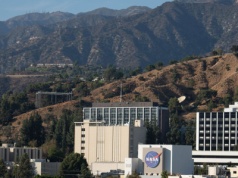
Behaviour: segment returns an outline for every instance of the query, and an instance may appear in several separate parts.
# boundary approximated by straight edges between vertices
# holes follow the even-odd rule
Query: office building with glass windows
[[[106,125],[122,125],[126,124],[133,125],[134,121],[136,120],[140,120],[143,122],[151,121],[155,121],[160,129],[162,136],[166,137],[165,136],[169,128],[169,113],[168,108],[159,106],[158,103],[150,102],[117,102],[115,103],[94,103],[93,102],[92,107],[89,107],[83,108],[84,120],[88,120],[96,122],[98,121],[102,122]]]
[[[229,162],[231,164],[238,164],[238,151],[236,151],[236,147],[238,143],[238,101],[233,105],[229,105],[229,108],[225,108],[223,112],[196,112],[196,150],[194,150],[192,154],[195,164],[201,164],[205,163],[212,164],[225,164]]]
[[[238,112],[199,112],[198,114],[197,112],[197,117],[196,142],[196,150],[213,151],[232,151],[237,144],[238,134],[237,130],[238,116]]]

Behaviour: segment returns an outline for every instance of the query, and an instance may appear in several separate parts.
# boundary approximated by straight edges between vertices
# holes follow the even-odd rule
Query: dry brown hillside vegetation
[[[238,85],[238,60],[236,56],[230,53],[222,56],[214,56],[203,58],[180,62],[144,73],[133,77],[112,82],[105,85],[92,91],[90,95],[81,99],[88,102],[120,102],[120,92],[122,87],[122,101],[151,101],[158,102],[162,105],[168,105],[169,99],[175,97],[186,96],[186,105],[191,105],[195,102],[197,94],[203,89],[209,89],[216,90],[217,94],[216,98],[223,98],[230,92],[235,93]],[[33,111],[15,117],[16,119],[12,124],[13,132],[17,133],[21,126],[23,120],[30,117],[34,112],[38,112],[42,116],[43,122],[49,115],[53,115],[59,119],[63,109],[76,110],[82,108],[76,107],[80,100],[74,100],[72,101],[58,104],[37,109]],[[183,113],[182,117],[189,119],[195,118],[195,112],[199,110],[206,110],[208,101],[203,101],[194,109]],[[224,107],[222,104],[218,104],[214,110],[220,109]],[[213,98],[216,103],[218,101]],[[44,122],[45,126],[46,122]]]
[[[217,90],[217,97],[223,97],[227,94],[228,90],[234,91],[238,83],[237,76],[238,78],[238,60],[236,56],[232,54],[226,54],[222,56],[214,56],[186,61],[181,62],[161,68],[160,70],[155,70],[138,75],[131,78],[126,79],[110,83],[91,92],[91,96],[84,99],[91,101],[98,102],[107,100],[120,102],[120,89],[122,85],[123,101],[134,101],[137,97],[135,96],[143,96],[147,98],[151,101],[159,102],[166,105],[168,101],[171,97],[179,97],[185,95],[192,102],[196,94],[202,89],[208,89]],[[114,96],[109,98],[106,96]]]

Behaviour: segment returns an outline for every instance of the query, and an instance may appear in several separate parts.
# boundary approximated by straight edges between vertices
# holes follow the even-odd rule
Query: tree
[[[43,122],[40,115],[38,113],[34,113],[34,114],[30,116],[30,118],[23,121],[22,127],[20,131],[21,135],[21,140],[23,145],[29,145],[30,141],[31,143],[35,143],[37,145],[31,145],[34,146],[40,146],[44,143],[45,139],[45,131],[43,125],[42,127],[42,122]]]
[[[208,111],[211,112],[213,108],[215,108],[217,106],[216,103],[211,100],[210,100],[207,106],[208,107]]]
[[[33,178],[34,174],[34,169],[31,164],[30,161],[30,160],[27,154],[23,154],[21,158],[20,159],[19,166],[15,166],[14,175],[15,177],[24,178]]]
[[[181,107],[179,103],[177,98],[175,96],[174,98],[170,98],[168,104],[170,106],[168,106],[170,114],[176,114],[177,112],[177,114],[181,111]]]
[[[92,176],[91,171],[90,171],[85,163],[82,163],[81,168],[81,172],[80,177],[85,178],[91,178]]]
[[[170,123],[170,130],[167,134],[167,140],[168,144],[180,144],[181,142],[181,129],[182,123],[180,119],[179,120],[178,115],[174,114],[172,116],[171,114]]]
[[[127,175],[127,177],[125,178],[141,178],[135,170],[132,174],[133,175]]]
[[[122,71],[121,70],[117,70],[116,67],[112,66],[110,66],[106,68],[103,74],[103,76],[106,82],[107,81],[111,81],[115,79],[119,79],[123,78],[123,74],[124,75]]]
[[[3,160],[1,158],[0,161],[0,177],[3,177],[7,172],[7,168]]]
[[[130,72],[131,77],[132,76],[135,76],[142,73],[142,68],[141,67],[137,67],[136,69]]]
[[[79,177],[77,175],[83,174],[84,176],[88,176],[88,171],[91,171],[88,168],[88,164],[86,160],[82,154],[76,153],[72,153],[67,156],[66,156],[61,164],[60,169],[60,175],[63,176],[65,177],[63,178],[71,178],[75,177],[75,178]]]
[[[155,65],[151,65],[153,64],[146,66],[146,71],[150,71],[155,69],[156,68]]]
[[[58,149],[61,149],[61,151],[68,153],[72,151],[73,151],[74,141],[74,122],[78,121],[77,119],[79,118],[76,112],[75,113],[69,110],[63,110],[63,114],[62,115],[58,121],[56,125],[54,136],[54,137],[56,141],[56,145]]]
[[[90,93],[90,91],[88,87],[86,82],[81,82],[81,83],[77,85],[76,90],[79,94],[79,96],[88,96]]]
[[[159,131],[158,123],[157,125],[156,120],[148,122],[145,123],[145,125],[147,130],[146,135],[146,144],[157,144],[161,143],[166,141],[162,139],[160,129]]]
[[[65,156],[65,154],[59,149],[55,147],[54,147],[50,149],[49,149],[48,153],[48,157],[47,157],[50,161],[51,162],[62,162]]]
[[[194,139],[195,141],[195,122],[192,120],[190,120],[186,126],[185,137],[185,143],[186,145],[190,145],[194,146],[195,144]]]
[[[234,54],[237,54],[238,52],[238,45],[232,45],[231,50]]]
[[[168,178],[169,174],[166,170],[163,170],[161,174],[161,178]]]
[[[233,98],[234,101],[238,101],[238,87],[236,87],[235,90]]]

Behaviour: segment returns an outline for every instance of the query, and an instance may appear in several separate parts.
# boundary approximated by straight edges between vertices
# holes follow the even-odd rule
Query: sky
[[[57,12],[55,11],[69,12],[75,14],[82,12],[85,12],[93,10],[101,7],[105,7],[113,9],[123,9],[127,8],[131,6],[146,6],[152,8],[159,6],[165,2],[169,1],[173,1],[171,0],[0,0],[0,21],[4,21],[12,17],[25,14],[27,13],[38,12]]]

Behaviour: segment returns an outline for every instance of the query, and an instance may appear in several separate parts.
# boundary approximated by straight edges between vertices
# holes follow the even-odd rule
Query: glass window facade
[[[104,121],[105,124],[109,125],[113,125],[134,124],[134,121],[137,119],[143,120],[145,122],[153,120],[159,120],[159,107],[154,106],[156,107],[101,107],[85,108],[83,109],[84,113],[84,119],[88,119],[92,121]]]
[[[197,121],[198,135],[196,143],[197,145],[197,149],[200,150],[211,151],[215,150],[220,151],[231,151],[233,150],[235,145],[237,145],[238,135],[237,130],[238,122],[238,118],[237,120],[238,113],[236,112],[211,112],[209,113],[201,112],[196,116],[198,116]]]

